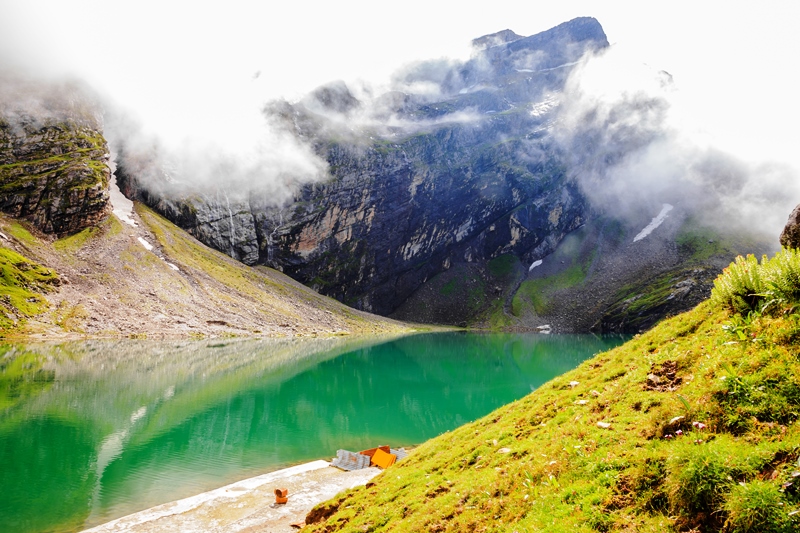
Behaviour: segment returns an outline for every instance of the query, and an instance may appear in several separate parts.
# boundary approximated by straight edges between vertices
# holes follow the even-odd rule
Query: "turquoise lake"
[[[203,492],[246,478],[306,461],[335,456],[337,449],[361,450],[385,443],[395,447],[414,445],[476,419],[498,407],[525,396],[545,382],[573,368],[592,355],[623,343],[622,336],[449,333],[436,333],[393,338],[361,338],[198,341],[96,341],[18,346],[0,345],[0,517],[3,530],[18,532],[75,532],[151,506]]]

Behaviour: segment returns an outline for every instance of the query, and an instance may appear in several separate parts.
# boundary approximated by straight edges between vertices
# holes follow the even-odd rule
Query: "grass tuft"
[[[800,520],[794,519],[786,511],[787,502],[782,492],[775,484],[760,480],[754,480],[748,483],[743,482],[733,487],[725,503],[725,511],[728,516],[724,528],[731,533],[786,533],[797,531],[800,526]]]
[[[752,311],[761,313],[770,310],[784,311],[800,302],[800,250],[784,248],[770,260],[764,255],[760,264],[753,254],[746,257],[738,256],[715,281],[711,296],[711,300],[714,305],[740,314]]]

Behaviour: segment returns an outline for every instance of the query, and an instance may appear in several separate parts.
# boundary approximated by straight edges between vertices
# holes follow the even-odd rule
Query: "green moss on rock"
[[[95,224],[106,216],[110,210],[108,186],[110,174],[107,162],[109,156],[105,141],[98,129],[74,121],[66,120],[61,122],[47,122],[43,125],[26,124],[13,128],[7,124],[0,126],[0,209],[13,216],[30,220],[40,231],[61,235],[70,234]]]

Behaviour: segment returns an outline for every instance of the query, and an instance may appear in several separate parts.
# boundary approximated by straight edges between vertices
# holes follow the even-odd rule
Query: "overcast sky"
[[[800,1],[674,1],[668,2],[495,0],[488,2],[409,0],[389,3],[361,0],[274,2],[254,1],[196,2],[169,0],[0,0],[0,65],[5,72],[15,66],[50,75],[67,73],[81,77],[117,102],[136,110],[153,128],[176,134],[223,123],[268,99],[280,96],[293,99],[327,81],[365,79],[378,84],[402,64],[419,58],[467,57],[470,39],[506,28],[528,36],[578,16],[593,16],[601,22],[611,43],[634,59],[670,72],[686,101],[691,118],[731,149],[753,157],[787,158],[800,144],[797,128],[800,119],[797,28]]]

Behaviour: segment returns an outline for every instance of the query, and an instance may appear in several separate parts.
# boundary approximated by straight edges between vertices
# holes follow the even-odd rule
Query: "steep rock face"
[[[564,236],[582,224],[586,215],[585,202],[567,177],[560,153],[546,139],[558,102],[554,93],[560,90],[573,64],[586,53],[608,46],[604,32],[595,19],[578,19],[529,38],[504,31],[475,41],[482,50],[469,62],[443,71],[425,65],[407,73],[403,83],[437,85],[437,96],[395,91],[369,102],[359,102],[342,83],[334,83],[319,89],[297,104],[275,104],[269,111],[299,137],[310,141],[329,164],[329,181],[304,186],[289,205],[274,206],[261,190],[168,193],[142,180],[123,160],[117,175],[123,189],[135,194],[205,243],[247,263],[271,265],[324,293],[356,308],[389,315],[428,279],[458,263],[483,263],[503,254],[513,254],[528,263],[550,253]]]
[[[108,148],[97,124],[78,119],[45,119],[22,116],[15,118],[14,122],[0,117],[0,209],[12,216],[26,218],[44,232],[60,235],[73,233],[95,224],[110,213],[108,185],[110,177]]]
[[[197,239],[210,247],[223,252],[233,258],[251,266],[260,264],[260,249],[263,236],[257,231],[256,216],[264,208],[251,203],[249,199],[242,200],[240,196],[233,196],[222,190],[194,194],[175,198],[169,195],[164,196],[139,187],[138,183],[123,163],[116,170],[116,176],[122,192],[129,197],[136,197],[177,225],[187,230]]]
[[[530,258],[549,251],[552,239],[558,240],[581,223],[584,208],[577,193],[563,181],[563,170],[551,161],[532,169],[512,153],[503,154],[504,165],[496,165],[497,151],[473,146],[460,155],[425,136],[384,153],[356,154],[340,146],[332,151],[328,159],[342,177],[322,187],[307,187],[294,206],[283,214],[284,224],[273,216],[261,218],[262,234],[269,234],[273,244],[267,243],[263,260],[312,285],[315,289],[362,309],[387,314],[394,310],[428,278],[458,262],[483,262],[506,252]],[[450,129],[446,134],[456,136],[459,131]]]
[[[460,73],[460,77],[466,84],[486,81],[491,82],[505,76],[522,73],[541,73],[556,69],[562,69],[579,60],[588,52],[593,52],[608,46],[607,38],[601,26],[595,18],[581,17],[562,24],[544,32],[532,36],[519,38],[515,34],[502,32],[477,39],[472,43],[497,42],[498,39],[507,42],[486,48],[483,53],[472,59]]]

